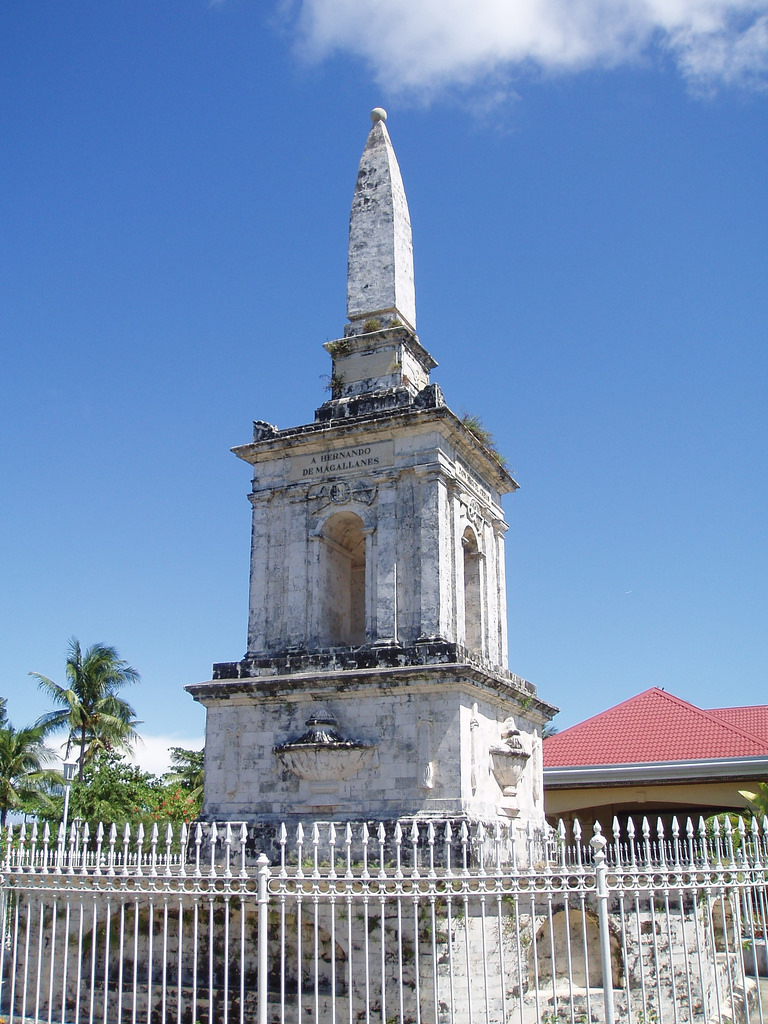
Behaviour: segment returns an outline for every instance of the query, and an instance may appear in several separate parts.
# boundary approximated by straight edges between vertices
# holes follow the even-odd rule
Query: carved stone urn
[[[501,730],[501,742],[490,747],[490,769],[505,798],[512,800],[516,797],[518,784],[523,771],[531,755],[524,749],[519,731],[515,725],[514,719],[510,717],[503,724]]]
[[[287,769],[299,778],[310,782],[328,780],[342,781],[355,776],[369,761],[376,747],[344,739],[336,729],[336,721],[331,714],[316,714],[306,721],[307,731],[297,739],[275,747],[274,752]]]

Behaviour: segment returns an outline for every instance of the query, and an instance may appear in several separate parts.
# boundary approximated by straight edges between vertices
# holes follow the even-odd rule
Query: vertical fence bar
[[[690,968],[686,935],[686,923],[684,891],[682,887],[677,889],[680,925],[682,940],[682,951],[686,985],[686,989],[689,1020],[693,1013],[693,1003]],[[679,882],[681,869],[681,858],[680,831],[678,819],[675,815],[672,820],[672,826],[674,866],[674,870]]]
[[[103,1006],[103,1018],[104,1024],[108,1023],[109,976],[110,962],[110,943],[112,911],[112,900],[111,893],[108,893],[106,903],[105,928],[105,942],[104,946],[105,950],[103,982],[104,987]],[[97,938],[94,935],[94,944]]]
[[[71,911],[71,893],[67,890],[66,897],[66,902],[64,932],[64,954],[61,1003],[61,1018],[62,1022],[66,1020],[66,1004],[67,978],[69,959],[70,929]],[[2,973],[2,963],[0,960],[0,973]]]
[[[595,834],[590,842],[594,853],[596,886],[603,983],[605,1024],[614,1024],[614,999],[611,964],[609,920],[608,922],[608,905],[609,895],[605,849],[607,842],[601,833],[599,823],[595,823]]]
[[[54,987],[55,975],[57,926],[58,912],[58,899],[55,894],[53,902],[52,922],[50,943],[48,1001],[48,1024],[52,1024]],[[60,835],[64,830],[60,829]]]
[[[35,1001],[34,1018],[37,1022],[40,1018],[40,1001],[42,974],[43,946],[43,942],[45,934],[45,904],[43,899],[39,896],[38,901],[40,914],[39,925],[39,933],[36,972]]]
[[[81,893],[79,901],[78,934],[76,963],[77,965],[75,1011],[75,1020],[79,1022],[80,1018],[81,993],[82,989],[83,944],[84,922],[84,897]]]
[[[90,984],[88,1019],[89,1024],[93,1024],[95,1008],[95,986],[96,968],[98,952],[98,903],[95,891],[92,894],[92,910],[90,964]],[[94,874],[101,873],[98,867],[98,859],[97,864]],[[101,838],[99,839],[99,854],[100,855]],[[147,1024],[151,1024],[150,1020]]]
[[[385,833],[384,826],[380,822],[377,832],[377,840],[379,847],[378,893],[379,897],[380,913],[379,921],[380,929],[380,965],[381,987],[381,1017],[383,1021],[387,1021],[386,966],[386,908],[385,904],[386,884],[385,857],[384,849],[385,845]]]
[[[263,852],[257,860],[258,882],[258,1001],[257,1024],[267,1024],[268,1000],[268,905],[269,898],[268,887],[270,872],[268,859]]]
[[[9,1024],[13,1024],[16,1001],[16,988],[18,957],[18,939],[20,919],[20,895],[17,891],[15,901],[12,950],[11,969],[10,998],[10,1005]]]
[[[138,982],[138,969],[139,965],[138,958],[140,925],[139,906],[138,896],[134,898],[133,915],[133,960],[132,983],[132,997],[131,1024],[136,1024],[137,1018]]]
[[[9,890],[6,886],[5,878],[0,875],[0,1006],[2,1006],[4,991],[5,965],[5,959],[6,947],[10,945],[10,936],[9,932],[11,915],[10,911]]]
[[[619,909],[622,963],[624,982],[624,992],[627,1004],[627,1024],[632,1024],[632,1011],[628,948],[627,944],[628,930],[625,903],[626,875],[625,853],[622,847],[622,837],[620,824],[616,816],[613,820],[614,849],[613,853],[614,869],[619,877]]]

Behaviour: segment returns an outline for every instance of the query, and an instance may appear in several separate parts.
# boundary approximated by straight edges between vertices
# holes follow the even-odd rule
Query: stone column
[[[477,530],[479,543],[477,556],[479,584],[480,608],[480,625],[481,653],[484,658],[488,658],[490,645],[488,635],[490,616],[488,584],[489,574],[486,553],[486,544],[485,523],[481,521],[480,526]]]
[[[377,525],[375,537],[376,559],[376,588],[374,592],[375,620],[375,642],[384,643],[397,641],[397,529],[396,482],[393,478],[379,483],[377,494]]]
[[[455,554],[452,542],[452,510],[445,478],[441,472],[434,470],[417,471],[420,481],[421,502],[420,507],[421,587],[420,604],[420,633],[422,637],[439,637],[446,640],[456,640],[455,617],[452,613],[456,578]]]
[[[451,498],[451,516],[452,532],[451,543],[453,554],[454,602],[453,610],[455,627],[455,640],[466,646],[466,608],[465,551],[464,534],[468,521],[462,513],[461,493],[454,483],[450,488]]]
[[[376,609],[375,605],[376,585],[376,574],[377,570],[375,554],[376,550],[375,539],[375,531],[373,527],[362,529],[365,540],[365,630],[366,642],[372,642],[376,636]]]
[[[249,609],[248,640],[248,652],[254,653],[266,650],[267,642],[269,606],[268,601],[268,588],[270,553],[270,505],[271,493],[254,493],[248,496],[253,507],[252,524]]]
[[[269,512],[266,560],[267,575],[266,582],[266,645],[268,650],[278,650],[285,646],[285,603],[288,572],[287,554],[286,517],[285,511],[286,493],[284,488],[272,490]]]
[[[307,643],[310,648],[319,646],[327,639],[321,636],[322,599],[321,594],[321,560],[323,539],[318,531],[309,536],[307,547],[307,563],[306,567],[308,614],[308,628]]]
[[[497,519],[492,522],[495,549],[497,609],[496,633],[498,646],[497,662],[505,668],[508,664],[508,638],[506,592],[505,535],[509,527],[503,519]]]
[[[286,552],[285,612],[284,637],[287,646],[304,644],[309,633],[308,610],[308,582],[309,558],[307,532],[307,497],[305,488],[295,488],[291,493],[285,510]]]
[[[498,639],[497,632],[498,610],[497,575],[497,564],[495,538],[492,527],[484,518],[482,522],[483,544],[482,584],[484,597],[485,615],[483,627],[484,656],[493,662],[498,663]]]

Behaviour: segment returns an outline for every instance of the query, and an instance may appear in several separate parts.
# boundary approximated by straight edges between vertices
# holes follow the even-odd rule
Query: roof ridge
[[[702,709],[711,713],[715,713],[729,711],[747,711],[760,709],[768,711],[768,704],[754,704],[752,705],[734,705],[716,708]]]
[[[738,734],[744,738],[750,739],[762,745],[768,752],[768,742],[755,734],[722,719],[711,712],[719,709],[706,710],[698,708],[694,705],[689,705],[703,716],[712,721],[722,728],[724,728]]]
[[[546,738],[547,743],[565,736],[574,729],[584,726],[602,717],[607,714],[635,701],[639,698],[656,690],[663,692],[657,687],[651,687],[643,691],[587,718],[566,728],[551,736]]]
[[[755,739],[759,742],[768,745],[768,741],[761,735],[745,728],[741,725],[736,725],[719,716],[721,712],[753,712],[759,709],[768,713],[768,705],[748,705],[746,706],[733,706],[725,708],[711,709],[706,709],[708,714],[714,716],[716,720],[723,722],[732,729],[740,732]]]
[[[619,754],[620,748],[625,755],[631,750],[639,751],[643,745],[638,746],[637,731],[648,732],[647,759],[657,761],[656,753],[668,749],[670,754],[664,753],[662,760],[678,760],[682,750],[686,759],[706,759],[712,757],[712,749],[737,750],[741,753],[726,756],[768,756],[768,738],[732,722],[726,714],[718,715],[716,709],[703,709],[655,685],[545,740],[545,762],[560,761],[564,758],[577,757],[572,763],[588,763],[580,758],[603,752],[599,763],[626,763],[607,759]],[[665,726],[674,721],[675,740]],[[653,718],[658,718],[657,728],[653,727]]]

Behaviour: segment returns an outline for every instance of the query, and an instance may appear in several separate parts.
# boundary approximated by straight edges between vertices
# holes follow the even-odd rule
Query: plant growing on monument
[[[323,375],[322,379],[326,380],[325,389],[331,392],[331,396],[335,399],[340,397],[345,381],[343,374],[333,373],[331,376]]]
[[[486,428],[479,417],[466,413],[462,416],[461,421],[464,426],[489,453],[492,457],[503,469],[507,469],[507,460],[498,450],[494,436],[491,431]]]
[[[328,343],[326,347],[330,355],[334,358],[341,357],[349,354],[351,347],[349,340],[345,338],[342,338]]]
[[[57,707],[39,718],[38,724],[46,735],[63,729],[67,730],[67,758],[73,745],[78,747],[78,780],[82,783],[85,768],[99,750],[130,750],[137,737],[135,726],[139,724],[132,706],[119,695],[120,690],[139,681],[139,673],[120,658],[114,647],[96,643],[83,651],[77,639],[71,638],[65,668],[68,685],[64,687],[38,672],[31,672],[42,690],[47,693]]]

